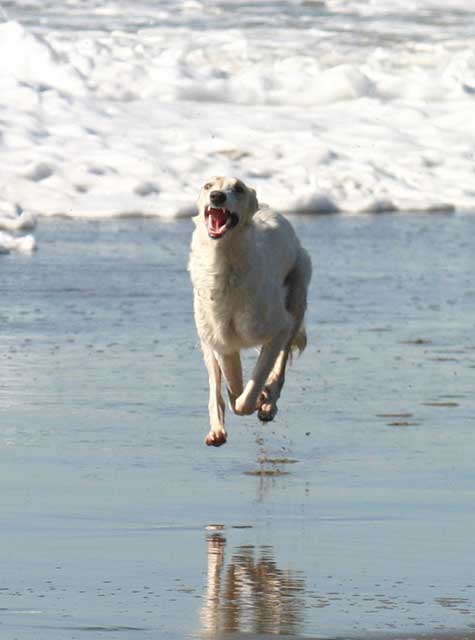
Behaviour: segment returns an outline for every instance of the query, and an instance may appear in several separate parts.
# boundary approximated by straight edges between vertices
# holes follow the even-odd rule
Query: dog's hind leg
[[[209,446],[219,446],[225,443],[227,439],[227,435],[224,424],[225,405],[221,392],[221,383],[222,377],[220,368],[217,360],[211,348],[206,345],[202,344],[204,359],[208,371],[209,381],[209,406],[210,430],[205,439],[205,443]]]
[[[240,396],[243,390],[243,377],[241,361],[239,352],[235,352],[230,354],[217,354],[217,358],[226,383],[231,408],[235,413],[235,403],[238,396]]]
[[[285,379],[285,372],[290,350],[290,341],[285,348],[281,350],[277,358],[274,366],[261,392],[257,402],[258,418],[264,422],[272,421],[277,413],[277,404]]]
[[[268,422],[273,420],[277,413],[277,403],[284,385],[286,368],[292,349],[296,348],[301,349],[302,343],[305,343],[305,332],[303,328],[299,326],[296,330],[294,330],[284,349],[281,350],[269,375],[258,399],[257,406],[259,419],[264,422]]]
[[[235,413],[242,415],[250,415],[256,410],[260,394],[269,375],[275,364],[277,358],[282,349],[284,349],[289,339],[289,329],[284,329],[274,336],[270,341],[263,345],[258,358],[257,362],[250,379],[246,385],[241,395],[236,399],[235,406]]]
[[[271,421],[277,413],[277,402],[280,396],[285,380],[285,373],[288,360],[293,348],[303,351],[306,345],[306,335],[303,320],[306,308],[306,299],[310,268],[308,258],[304,254],[302,264],[298,263],[286,278],[287,293],[286,306],[294,321],[291,335],[284,349],[280,351],[274,366],[258,399],[258,418],[264,422]]]

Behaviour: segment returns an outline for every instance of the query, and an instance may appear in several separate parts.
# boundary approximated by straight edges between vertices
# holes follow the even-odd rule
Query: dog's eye
[[[244,188],[240,185],[238,184],[234,186],[233,191],[236,192],[240,194],[244,193]]]
[[[213,187],[212,183],[207,183],[204,185],[204,189],[207,190],[211,189],[212,185]]]

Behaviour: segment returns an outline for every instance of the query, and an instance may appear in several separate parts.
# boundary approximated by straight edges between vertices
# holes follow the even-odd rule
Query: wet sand
[[[299,218],[294,221],[311,254],[315,270],[308,317],[309,347],[290,371],[275,423],[263,426],[254,418],[228,416],[229,444],[214,450],[202,444],[207,430],[207,381],[194,328],[186,262],[192,223],[145,220],[85,223],[59,220],[40,223],[37,255],[0,255],[1,292],[0,465],[2,524],[0,531],[0,637],[42,640],[73,638],[268,638],[272,636],[320,638],[475,638],[475,422],[475,288],[473,282],[475,216],[434,214]]]

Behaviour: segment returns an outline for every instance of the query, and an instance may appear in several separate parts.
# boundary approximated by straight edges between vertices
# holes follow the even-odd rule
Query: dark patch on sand
[[[278,469],[258,469],[254,470],[249,470],[244,472],[244,475],[265,477],[269,476],[270,477],[277,477],[287,475],[289,475],[289,472]]]
[[[447,401],[443,402],[439,401],[434,401],[432,402],[426,402],[421,404],[424,406],[437,407],[441,407],[452,408],[460,406],[459,403],[452,401]]]
[[[388,426],[400,427],[415,426],[419,425],[421,423],[416,422],[402,421],[394,421],[388,423],[387,422]]]
[[[299,460],[285,457],[278,457],[274,458],[266,457],[262,457],[257,461],[261,464],[294,464],[299,462]]]

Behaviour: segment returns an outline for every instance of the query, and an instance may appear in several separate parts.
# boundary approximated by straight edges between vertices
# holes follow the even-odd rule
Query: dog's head
[[[200,192],[198,200],[198,218],[197,222],[204,221],[208,235],[211,239],[220,239],[231,230],[245,227],[258,209],[258,203],[255,190],[246,186],[242,181],[235,178],[215,177],[205,183]]]

